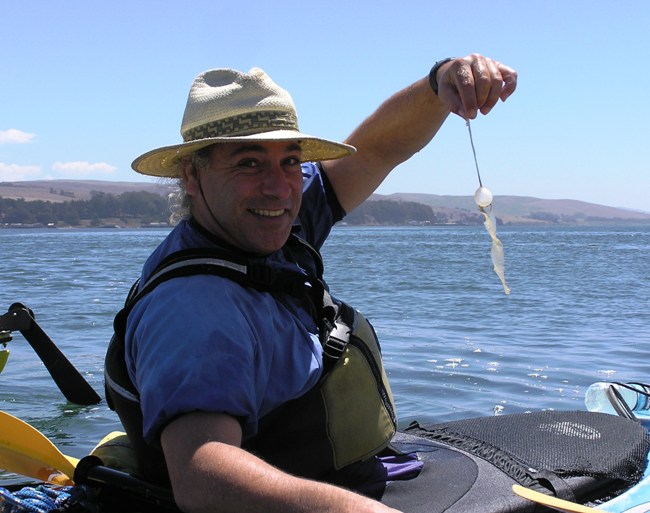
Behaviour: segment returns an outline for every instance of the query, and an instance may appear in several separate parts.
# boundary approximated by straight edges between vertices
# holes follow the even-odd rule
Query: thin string
[[[470,121],[468,117],[466,120],[466,124],[469,132],[469,136],[472,150],[476,168],[479,184],[481,188],[482,186],[482,182],[478,164],[476,153],[471,130]]]

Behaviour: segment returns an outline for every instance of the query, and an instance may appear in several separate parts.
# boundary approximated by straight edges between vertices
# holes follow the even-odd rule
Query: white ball
[[[493,196],[489,189],[481,185],[475,192],[474,197],[475,202],[478,206],[483,208],[489,206],[492,202]]]

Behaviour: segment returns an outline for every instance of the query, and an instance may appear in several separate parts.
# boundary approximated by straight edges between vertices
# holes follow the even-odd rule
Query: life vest
[[[326,479],[349,466],[366,461],[386,447],[395,433],[397,422],[392,393],[382,363],[380,346],[373,328],[360,312],[345,304],[332,300],[322,279],[322,261],[318,252],[301,239],[292,234],[283,250],[304,269],[313,269],[310,273],[274,269],[262,259],[249,259],[217,249],[205,248],[176,252],[166,258],[143,285],[137,282],[133,285],[122,310],[117,314],[114,324],[115,331],[107,351],[105,369],[105,387],[108,405],[117,412],[134,449],[143,475],[154,482],[168,483],[168,475],[161,448],[146,444],[142,434],[143,421],[138,392],[126,370],[124,339],[128,314],[136,303],[163,281],[195,274],[213,274],[226,277],[240,284],[277,295],[288,294],[301,299],[319,326],[319,335],[323,348],[323,374],[318,384],[301,397],[286,403],[260,420],[258,433],[243,444],[243,448],[258,455],[266,461],[288,472],[310,478]]]

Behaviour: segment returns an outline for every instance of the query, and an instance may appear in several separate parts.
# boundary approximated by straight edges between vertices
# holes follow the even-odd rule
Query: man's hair
[[[169,218],[169,222],[172,226],[178,224],[181,220],[189,218],[191,214],[191,197],[187,195],[185,188],[185,184],[182,178],[176,179],[176,188],[168,197],[169,205],[171,213]],[[192,172],[196,174],[199,169],[204,169],[208,166],[213,145],[195,151],[191,156]]]

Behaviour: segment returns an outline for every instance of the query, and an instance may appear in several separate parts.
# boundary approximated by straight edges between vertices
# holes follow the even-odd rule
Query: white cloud
[[[23,166],[15,164],[8,164],[0,162],[0,181],[21,181],[33,178],[40,178],[41,169],[40,166]]]
[[[35,136],[35,134],[28,133],[15,129],[7,129],[9,130],[0,131],[0,144],[18,144],[30,142]]]
[[[72,162],[56,162],[52,165],[52,169],[65,175],[68,177],[81,177],[94,176],[98,174],[111,174],[115,172],[117,168],[107,163],[102,162],[96,163],[91,163],[83,161],[74,161]]]

